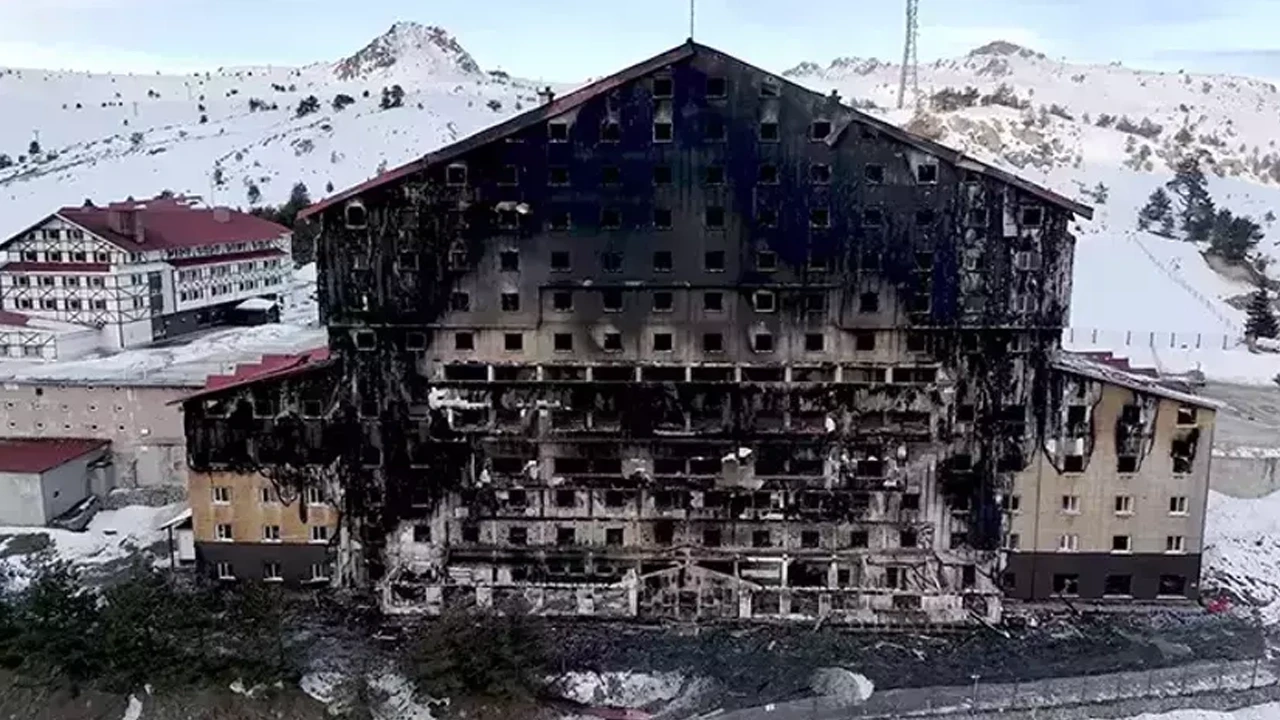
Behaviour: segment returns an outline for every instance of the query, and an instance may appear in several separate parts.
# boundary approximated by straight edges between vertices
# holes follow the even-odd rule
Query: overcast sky
[[[688,0],[143,0],[0,0],[0,66],[60,68],[126,72],[188,71],[244,64],[296,65],[348,56],[399,19],[446,27],[485,69],[501,68],[525,77],[569,81],[605,74],[681,42],[688,34]],[[1280,0],[921,0],[920,61],[955,56],[994,39],[1012,40],[1057,58],[1088,62],[1120,61],[1130,66],[1280,77]],[[697,39],[777,72],[807,59],[824,64],[837,56],[901,58],[904,0],[697,0]]]

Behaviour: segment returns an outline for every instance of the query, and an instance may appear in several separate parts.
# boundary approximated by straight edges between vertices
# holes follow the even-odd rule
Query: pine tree
[[[28,155],[33,157],[33,158],[41,153],[41,146],[39,142],[33,139],[29,145],[28,151]]]
[[[1271,300],[1264,278],[1260,283],[1257,290],[1251,296],[1247,310],[1245,336],[1252,338],[1268,338],[1273,339],[1280,335],[1280,327],[1272,307]]]
[[[257,185],[252,183],[248,186],[247,193],[247,199],[250,205],[257,205],[261,198],[261,191]]]
[[[1175,171],[1175,177],[1165,184],[1169,191],[1179,202],[1177,217],[1186,240],[1199,242],[1210,240],[1215,219],[1215,207],[1207,189],[1207,182],[1198,157],[1192,156],[1180,161]]]
[[[1174,219],[1172,211],[1172,202],[1169,195],[1163,187],[1158,187],[1149,197],[1148,203],[1138,213],[1138,228],[1145,231],[1150,230],[1155,233],[1167,236],[1172,236],[1174,224]]]
[[[1215,214],[1210,241],[1210,248],[1213,253],[1227,260],[1238,263],[1244,263],[1264,234],[1261,227],[1249,216],[1235,216],[1229,209],[1222,209]]]

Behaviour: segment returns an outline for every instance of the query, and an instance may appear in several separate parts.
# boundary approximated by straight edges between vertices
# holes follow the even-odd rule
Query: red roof
[[[124,249],[135,252],[157,249],[191,248],[230,243],[274,240],[290,232],[288,228],[250,214],[224,208],[195,208],[175,198],[158,198],[152,200],[118,203],[105,207],[70,207],[61,209],[57,215]],[[142,230],[142,243],[135,235],[121,231],[123,226],[113,221],[122,214],[134,213]]]
[[[303,209],[297,216],[300,220],[321,213],[333,205],[414,174],[431,166],[450,161],[478,148],[497,141],[565,113],[623,85],[700,53],[722,60],[727,60],[763,73],[768,73],[740,60],[690,39],[686,43],[541,105],[401,166]],[[965,168],[994,178],[1086,218],[1092,218],[1093,212],[1091,208],[1024,179],[853,108],[841,105],[855,123],[872,128],[900,142],[955,164],[963,164]],[[798,90],[814,95],[813,90],[791,83]],[[835,136],[844,136],[847,126]]]
[[[200,266],[243,261],[265,258],[281,257],[287,255],[284,251],[277,249],[232,253],[175,259],[168,262],[175,267],[183,267]]]
[[[0,472],[19,473],[42,473],[108,445],[110,441],[99,439],[45,438],[18,439],[14,438],[0,438]]]
[[[232,375],[217,375],[209,376],[203,389],[174,402],[182,402],[236,387],[240,387],[269,379],[277,379],[320,366],[330,359],[329,347],[320,347],[303,353],[292,355],[264,355],[259,363],[246,363],[237,365]]]
[[[37,272],[82,273],[108,273],[111,265],[103,263],[61,263],[39,262],[20,262],[7,263],[0,270],[7,272]]]
[[[19,326],[24,326],[28,324],[31,318],[25,315],[9,311],[0,310],[0,325]]]

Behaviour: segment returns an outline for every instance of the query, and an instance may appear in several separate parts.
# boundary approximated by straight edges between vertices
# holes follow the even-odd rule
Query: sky
[[[485,69],[500,69],[528,78],[571,82],[608,73],[682,42],[689,33],[689,0],[365,0],[0,0],[0,66],[146,73],[209,70],[232,65],[299,65],[349,56],[396,21],[414,21],[446,28]],[[1053,57],[1076,62],[1119,62],[1132,67],[1280,77],[1280,0],[921,0],[919,60],[954,57],[995,39],[1012,41]],[[695,37],[703,42],[780,73],[804,60],[825,63],[843,55],[901,60],[905,0],[799,0],[696,0]]]

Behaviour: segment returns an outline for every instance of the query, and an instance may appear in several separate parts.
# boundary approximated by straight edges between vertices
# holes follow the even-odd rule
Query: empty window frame
[[[445,172],[445,180],[446,186],[466,186],[468,177],[467,168],[464,164],[455,163],[448,166]]]
[[[774,313],[777,309],[777,297],[774,292],[767,290],[756,290],[752,296],[752,303],[756,312],[765,313]]]
[[[780,125],[775,121],[766,120],[759,123],[758,134],[760,142],[777,142],[780,138]]]
[[[725,272],[725,251],[707,251],[704,255],[704,270],[708,272]]]
[[[757,183],[765,185],[775,185],[779,183],[779,171],[777,165],[769,163],[759,165]]]
[[[548,132],[548,141],[554,143],[565,143],[569,141],[569,125],[567,121],[561,120],[552,120],[547,124]]]
[[[778,258],[776,252],[767,250],[760,250],[755,253],[755,260],[756,270],[763,272],[772,272],[778,270]]]
[[[621,124],[615,120],[606,120],[601,123],[600,128],[599,140],[603,143],[616,143],[621,141],[622,137],[622,131]]]
[[[673,212],[668,208],[654,208],[653,213],[653,225],[655,229],[662,230],[668,230],[673,228]]]
[[[809,171],[809,179],[811,183],[821,185],[830,184],[832,177],[832,170],[830,164],[818,163],[810,164]]]
[[[937,184],[939,175],[939,168],[937,164],[933,162],[925,162],[916,166],[916,179],[918,184]]]
[[[815,141],[824,141],[829,137],[832,131],[832,123],[828,120],[821,119],[813,121],[810,125],[809,134],[810,140]]]
[[[655,251],[653,254],[653,261],[652,263],[653,271],[657,273],[668,273],[672,271],[673,267],[673,256],[671,251]]]

